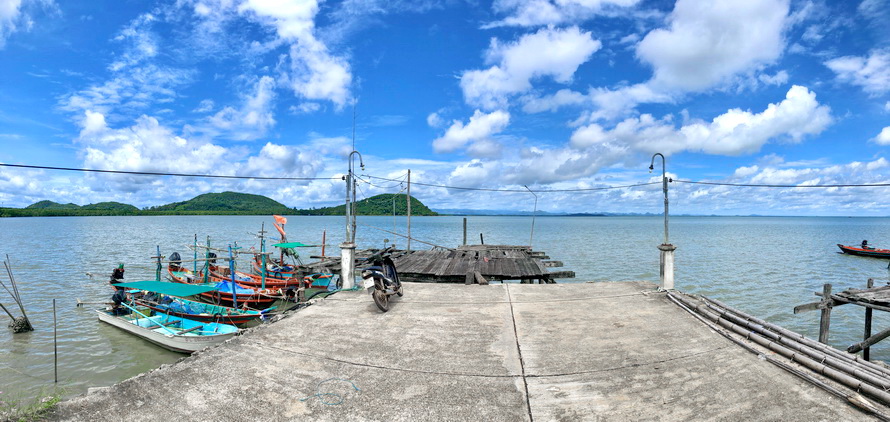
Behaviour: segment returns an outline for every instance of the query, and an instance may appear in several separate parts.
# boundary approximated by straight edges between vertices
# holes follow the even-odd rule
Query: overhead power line
[[[626,185],[589,188],[562,189],[542,190],[531,190],[532,192],[541,193],[572,192],[598,191],[602,190],[620,189],[660,184],[662,182],[649,182]],[[417,182],[412,181],[411,184],[416,185],[432,187],[436,187],[459,190],[481,191],[498,192],[513,192],[526,193],[530,191],[526,189],[505,189],[487,188],[465,187]],[[398,180],[369,175],[365,175],[365,177],[376,179],[396,182]]]
[[[202,174],[168,173],[164,172],[146,172],[113,170],[76,168],[25,165],[0,163],[0,166],[7,167],[49,170],[71,171],[113,174],[141,175],[154,176],[168,176],[185,177],[208,178],[235,179],[272,180],[336,180],[341,177],[273,177],[251,176],[214,175]]]
[[[671,180],[674,182],[692,184],[711,185],[722,186],[745,187],[781,188],[831,188],[854,187],[886,187],[890,186],[890,183],[860,184],[823,184],[805,185],[783,184],[749,184],[739,183],[717,182],[696,181],[684,180]]]

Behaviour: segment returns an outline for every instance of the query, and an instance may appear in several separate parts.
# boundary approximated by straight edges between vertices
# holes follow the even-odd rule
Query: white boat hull
[[[208,335],[176,335],[166,332],[158,326],[153,328],[148,328],[137,325],[133,322],[134,320],[112,315],[102,310],[97,310],[100,320],[158,345],[172,351],[183,353],[192,353],[213,345],[219,344],[234,336],[236,332]]]

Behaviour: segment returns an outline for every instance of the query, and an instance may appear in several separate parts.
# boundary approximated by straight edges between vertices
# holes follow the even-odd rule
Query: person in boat
[[[120,263],[118,267],[114,269],[111,276],[109,281],[111,285],[115,285],[124,281],[124,264]]]
[[[861,248],[864,249],[871,249],[868,245],[868,244],[867,240],[863,240],[861,244]]]
[[[111,299],[113,303],[111,311],[113,315],[126,315],[130,313],[130,309],[123,305],[128,301],[126,289],[118,287],[117,286],[114,294]]]

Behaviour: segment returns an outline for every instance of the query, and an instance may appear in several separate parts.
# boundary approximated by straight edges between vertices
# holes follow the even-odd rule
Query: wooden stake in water
[[[54,382],[57,383],[58,381],[57,360],[58,362],[57,341],[57,329],[56,306],[56,299],[53,299],[53,308],[54,330]]]

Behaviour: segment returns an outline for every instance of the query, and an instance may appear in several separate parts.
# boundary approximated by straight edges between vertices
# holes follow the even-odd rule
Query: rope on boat
[[[362,391],[352,381],[340,378],[329,378],[318,383],[316,387],[317,393],[300,399],[299,400],[303,402],[317,397],[321,403],[330,406],[342,404],[345,400],[342,394],[330,392],[320,392],[320,389],[323,384],[333,381],[337,381],[349,383],[353,387],[355,391]],[[324,397],[331,397],[336,399],[336,401],[327,401]]]

